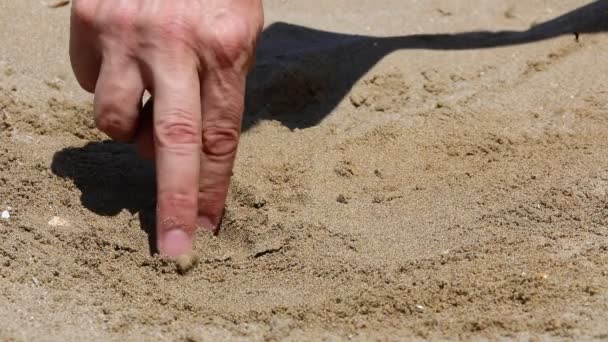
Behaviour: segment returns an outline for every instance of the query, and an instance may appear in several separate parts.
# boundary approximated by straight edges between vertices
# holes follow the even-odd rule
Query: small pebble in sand
[[[0,215],[0,219],[1,218],[5,220],[6,220],[10,219],[10,214],[8,210],[4,210]]]
[[[67,221],[57,216],[53,216],[48,222],[48,225],[54,227],[62,226],[66,226],[68,223]]]
[[[199,257],[193,253],[187,253],[189,254],[184,254],[176,258],[175,263],[176,261],[177,270],[179,274],[185,274],[190,271],[193,267],[197,265],[199,260]]]

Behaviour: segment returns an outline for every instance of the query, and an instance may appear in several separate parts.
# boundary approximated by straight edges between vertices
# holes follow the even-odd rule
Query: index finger
[[[154,82],[154,112],[153,117],[156,167],[157,171],[157,238],[158,248],[161,253],[173,258],[191,251],[196,228],[198,184],[200,168],[201,134],[201,119],[200,86],[196,65],[187,65],[187,63],[164,63],[155,69]],[[166,70],[168,65],[172,70]]]

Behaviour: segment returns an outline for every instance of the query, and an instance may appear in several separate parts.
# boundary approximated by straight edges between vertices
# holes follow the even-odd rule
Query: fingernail
[[[161,253],[170,257],[177,257],[188,252],[192,250],[192,239],[185,231],[178,229],[174,229],[165,233],[162,243],[160,245]]]
[[[212,232],[215,232],[217,228],[215,224],[213,223],[211,219],[205,216],[199,216],[197,220],[197,225],[199,229],[201,229]]]

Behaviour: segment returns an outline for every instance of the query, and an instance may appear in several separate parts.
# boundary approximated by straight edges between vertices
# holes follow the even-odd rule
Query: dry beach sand
[[[430,0],[266,1],[267,25],[249,85],[247,116],[225,220],[218,236],[201,233],[196,243],[200,262],[182,276],[172,262],[153,256],[149,241],[153,241],[154,170],[136,157],[131,146],[111,143],[92,126],[90,96],[78,89],[70,70],[67,52],[69,7],[51,8],[39,0],[4,0],[0,2],[0,212],[9,208],[10,219],[0,219],[0,340],[302,340],[543,339],[608,339],[608,47],[608,1],[571,0]]]

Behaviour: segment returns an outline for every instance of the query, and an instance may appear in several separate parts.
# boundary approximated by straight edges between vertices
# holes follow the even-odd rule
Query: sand
[[[49,8],[43,1],[0,1],[0,211],[8,210],[11,218],[0,220],[0,340],[166,340],[170,341],[237,340],[412,340],[437,339],[600,340],[608,338],[608,53],[608,3],[576,0],[435,1],[299,0],[266,1],[267,25],[249,83],[245,126],[224,222],[217,237],[201,231],[195,245],[200,262],[183,275],[176,263],[153,255],[154,169],[136,156],[131,146],[111,142],[93,127],[90,96],[79,89],[70,71],[67,50],[69,7]]]

